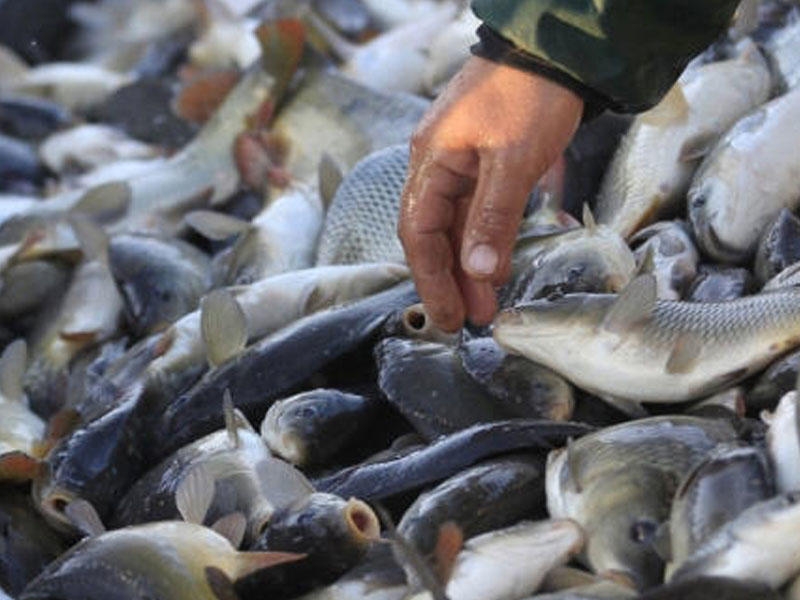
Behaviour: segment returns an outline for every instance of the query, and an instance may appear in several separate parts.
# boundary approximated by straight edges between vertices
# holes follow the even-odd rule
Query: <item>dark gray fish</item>
[[[359,162],[345,177],[335,193],[325,219],[317,252],[317,265],[389,261],[404,262],[404,253],[396,232],[401,193],[404,185],[409,156],[408,144],[400,144],[374,152]]]
[[[32,504],[30,495],[25,488],[5,486],[0,491],[0,590],[5,590],[15,596],[52,561],[65,551],[69,545],[43,519]]]
[[[305,554],[305,558],[291,564],[280,565],[266,571],[258,572],[236,583],[236,590],[242,598],[292,597],[333,582],[363,559],[369,547],[380,536],[380,524],[373,510],[365,503],[354,498],[347,500],[331,494],[314,493],[274,513],[268,525],[250,550],[281,552],[295,552]]]
[[[783,596],[778,592],[759,582],[728,577],[699,577],[684,581],[668,583],[648,591],[638,596],[638,600],[782,600]]]
[[[773,472],[766,453],[757,447],[722,444],[714,450],[686,476],[676,491],[670,515],[670,559],[673,564],[680,564],[720,527],[737,516],[748,507],[770,497],[776,492]]]
[[[795,351],[774,362],[761,374],[747,394],[747,402],[748,408],[755,410],[766,408],[773,409],[783,395],[795,389],[800,368],[800,351]]]
[[[687,292],[686,299],[690,302],[717,302],[736,299],[750,292],[754,286],[753,278],[749,271],[743,268],[727,267],[708,264],[703,264],[698,269],[698,274]]]
[[[57,261],[49,261],[33,260],[11,265],[2,273],[2,285],[0,285],[0,317],[6,319],[13,319],[35,311],[44,306],[49,301],[64,294],[71,271],[68,266]]]
[[[184,315],[196,309],[200,299],[211,286],[211,267],[209,258],[192,245],[177,239],[162,239],[150,236],[129,234],[115,236],[111,239],[109,247],[109,266],[125,300],[129,323],[136,335],[141,336],[160,331]]]
[[[514,456],[483,462],[460,472],[420,495],[405,512],[397,527],[399,534],[425,557],[432,560],[441,524],[451,522],[458,526],[465,539],[490,531],[510,526],[523,519],[545,518],[546,514],[544,492],[544,466],[541,457]]]
[[[368,32],[374,25],[370,14],[360,0],[313,0],[313,6],[318,14],[341,33],[351,38],[356,38]]]
[[[512,414],[492,398],[464,369],[456,349],[452,346],[431,342],[398,338],[389,338],[382,341],[374,350],[379,371],[378,384],[384,395],[424,438],[430,441],[441,435],[449,434],[474,425],[510,418]]]
[[[29,96],[22,96],[0,95],[0,132],[19,138],[31,140],[40,140],[59,129],[64,128],[72,121],[72,117],[68,111],[58,103]]]
[[[590,426],[578,423],[561,423],[544,420],[518,419],[477,425],[441,438],[422,448],[412,448],[407,452],[391,456],[381,461],[374,461],[348,467],[331,475],[312,480],[315,489],[332,493],[345,497],[355,496],[368,501],[379,500],[443,480],[480,461],[498,455],[519,450],[543,450],[565,444],[568,438],[577,438],[593,430]]]
[[[241,354],[209,372],[189,390],[173,401],[160,417],[159,427],[155,434],[156,444],[150,449],[157,455],[163,456],[221,426],[220,399],[225,390],[229,390],[236,406],[255,422],[259,422],[270,405],[278,399],[300,390],[309,377],[340,359],[347,360],[350,368],[353,363],[353,354],[367,347],[371,348],[387,319],[393,314],[419,301],[411,283],[403,283],[378,294],[305,317],[250,346]]]
[[[45,173],[44,168],[35,150],[28,144],[12,137],[0,134],[0,191],[11,189],[13,183],[19,181],[31,184],[35,186],[41,183]]]
[[[800,260],[800,220],[784,207],[763,231],[756,252],[754,272],[759,284],[763,285],[786,268]]]
[[[462,343],[458,348],[463,367],[469,375],[487,389],[492,396],[508,411],[514,416],[522,418],[544,418],[562,421],[572,418],[574,403],[572,388],[569,383],[553,371],[524,358],[506,353],[492,338],[478,338]]]
[[[379,403],[375,398],[329,389],[315,389],[278,401],[269,408],[261,425],[261,435],[273,452],[293,464],[302,467],[309,465],[323,465],[345,447],[361,437],[374,422],[379,413]]]

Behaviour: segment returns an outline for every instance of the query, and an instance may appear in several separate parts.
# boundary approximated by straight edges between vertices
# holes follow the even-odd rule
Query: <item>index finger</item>
[[[448,166],[444,161],[432,159],[415,160],[412,154],[408,177],[403,193],[398,228],[398,233],[419,294],[431,318],[437,326],[447,331],[454,331],[462,326],[465,316],[465,306],[454,272],[456,258],[451,242],[451,231],[455,221],[457,202],[469,194],[472,184],[469,177]]]

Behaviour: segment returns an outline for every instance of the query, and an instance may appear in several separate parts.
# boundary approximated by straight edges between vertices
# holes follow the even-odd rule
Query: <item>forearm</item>
[[[475,53],[495,61],[509,63],[548,76],[582,95],[589,106],[607,106],[625,112],[640,112],[657,103],[675,81],[691,58],[699,53],[723,32],[738,4],[738,0],[599,0],[578,2],[574,0],[472,0],[473,10],[492,32],[484,32]]]

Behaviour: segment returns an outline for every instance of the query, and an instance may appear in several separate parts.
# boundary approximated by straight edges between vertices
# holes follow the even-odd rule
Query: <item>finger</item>
[[[464,302],[467,319],[473,324],[481,326],[491,323],[497,311],[497,304],[495,291],[491,283],[484,280],[477,280],[470,277],[460,269],[456,276]]]
[[[511,151],[496,154],[481,161],[481,167],[472,205],[466,222],[460,259],[462,267],[473,278],[499,283],[499,275],[507,271],[518,229],[529,194],[542,169],[532,169],[529,154]]]

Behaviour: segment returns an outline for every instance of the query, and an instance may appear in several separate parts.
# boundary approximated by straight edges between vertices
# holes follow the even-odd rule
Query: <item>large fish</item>
[[[600,191],[596,210],[598,222],[606,224],[626,238],[658,216],[675,209],[688,188],[699,160],[737,120],[767,100],[770,92],[770,75],[765,61],[752,41],[744,39],[738,50],[739,56],[733,59],[688,68],[672,89],[657,106],[638,116],[620,146],[607,172]]]
[[[494,338],[505,348],[551,368],[581,388],[602,396],[642,402],[679,402],[707,395],[738,382],[800,343],[800,292],[787,290],[718,303],[693,303],[656,300],[656,283],[653,275],[642,275],[633,281],[619,296],[578,294],[538,301],[501,312],[495,321]]]
[[[739,121],[720,141],[698,170],[687,195],[689,217],[699,244],[708,255],[722,262],[742,263],[751,257],[755,250],[762,231],[782,208],[794,209],[797,205],[796,183],[800,177],[800,158],[793,151],[794,140],[800,135],[800,89],[794,89],[762,106]]]

